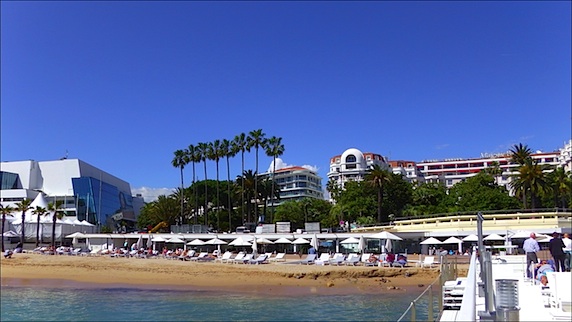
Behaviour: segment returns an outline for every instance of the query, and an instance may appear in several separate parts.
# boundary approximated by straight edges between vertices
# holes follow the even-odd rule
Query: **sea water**
[[[81,288],[77,289],[44,287],[2,287],[0,321],[29,321],[33,320],[52,321],[231,321],[360,321],[396,321],[407,308],[416,295],[407,293],[379,294],[276,296],[204,291],[180,291],[125,288]],[[421,318],[426,315],[427,310],[418,306],[417,317]]]

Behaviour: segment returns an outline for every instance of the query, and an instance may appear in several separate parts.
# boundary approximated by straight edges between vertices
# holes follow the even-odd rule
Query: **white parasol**
[[[300,245],[303,244],[307,244],[311,243],[307,240],[303,238],[299,238],[292,242],[292,244]]]
[[[241,237],[236,238],[236,239],[229,243],[229,245],[236,246],[250,246],[252,245]]]
[[[484,241],[504,241],[505,239],[506,238],[497,234],[492,234],[483,238]]]
[[[386,231],[381,231],[383,232],[376,233],[369,236],[366,236],[366,238],[377,239],[387,239],[398,240],[402,240],[402,238],[391,233]]]
[[[317,251],[319,247],[319,243],[317,237],[317,236],[315,233],[312,238],[310,243],[311,247],[314,247]]]
[[[366,247],[366,243],[365,239],[362,234],[362,236],[360,236],[358,244],[358,249],[362,252],[364,251]]]
[[[206,244],[207,243],[199,239],[195,239],[187,243],[187,245],[196,246],[201,246]]]
[[[437,245],[442,243],[441,241],[433,237],[431,237],[421,242],[420,244],[425,245]]]
[[[340,242],[340,244],[359,244],[359,240],[358,239],[354,237],[349,237],[351,238],[348,238]]]
[[[474,234],[471,234],[467,236],[462,239],[463,241],[472,242],[477,242],[478,240],[478,236]]]
[[[288,239],[284,238],[280,238],[277,240],[273,242],[276,244],[292,244],[292,241]]]

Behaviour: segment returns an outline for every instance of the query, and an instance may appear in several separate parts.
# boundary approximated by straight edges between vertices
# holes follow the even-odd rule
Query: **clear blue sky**
[[[325,184],[330,157],[352,147],[397,159],[414,160],[480,156],[480,152],[505,152],[514,143],[523,143],[535,150],[551,151],[560,148],[571,136],[571,9],[570,1],[482,2],[176,2],[1,2],[1,161],[52,160],[68,155],[85,161],[131,183],[132,188],[174,188],[180,185],[179,171],[171,166],[174,151],[197,143],[232,137],[261,127],[268,136],[282,136],[286,150],[282,158],[287,164],[317,166]],[[233,178],[240,173],[240,157],[231,162]],[[260,171],[267,170],[271,159],[260,154]],[[254,168],[254,153],[247,154],[247,168]],[[209,178],[215,178],[214,165],[209,164]],[[185,171],[187,184],[191,179],[190,168]]]

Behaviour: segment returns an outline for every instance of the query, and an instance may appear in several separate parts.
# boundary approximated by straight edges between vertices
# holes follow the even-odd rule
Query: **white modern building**
[[[398,160],[391,160],[393,161],[388,161],[393,173],[401,175],[403,179],[404,179],[412,183],[422,183],[426,181],[422,173],[418,169],[416,164],[414,161]]]
[[[321,178],[316,172],[304,167],[296,166],[290,166],[284,168],[276,169],[274,176],[275,184],[279,186],[280,192],[279,199],[274,200],[274,206],[276,206],[287,201],[300,200],[307,198],[324,199],[322,188]],[[272,177],[272,172],[268,172],[266,173],[260,175]],[[270,201],[268,201],[268,205],[270,206]]]
[[[49,203],[63,202],[61,209],[68,216],[75,216],[80,221],[84,220],[100,228],[106,226],[114,230],[118,227],[120,220],[130,226],[134,224],[141,208],[144,203],[140,196],[132,196],[130,184],[79,159],[63,159],[52,161],[17,161],[0,163],[0,203],[4,206],[13,206],[17,203],[27,198],[33,200],[42,192]]]
[[[362,181],[370,168],[374,165],[378,165],[383,168],[390,170],[389,164],[386,158],[379,154],[371,153],[372,152],[363,153],[359,150],[355,148],[349,148],[340,155],[330,158],[330,169],[328,173],[328,180],[333,180],[342,189],[347,181]]]

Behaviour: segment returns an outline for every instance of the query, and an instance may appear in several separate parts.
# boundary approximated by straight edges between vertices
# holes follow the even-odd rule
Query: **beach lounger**
[[[215,259],[215,262],[219,262],[223,263],[223,262],[227,261],[232,258],[232,252],[228,251],[227,251],[219,258]]]
[[[192,257],[188,260],[192,261],[196,261],[206,258],[208,256],[208,252],[201,252],[198,256],[194,257]]]
[[[253,260],[253,254],[249,253],[251,254],[248,254],[244,255],[244,257],[240,259],[236,259],[236,257],[233,261],[233,263],[239,264],[243,264],[247,263],[252,260]]]
[[[261,254],[255,259],[250,260],[248,263],[250,264],[254,264],[258,265],[259,264],[268,263],[267,261],[268,255],[266,254]]]
[[[363,253],[360,258],[360,260],[358,264],[359,265],[360,263],[365,266],[369,261],[369,260],[372,255],[372,253]]]
[[[378,259],[374,261],[370,261],[369,258],[365,263],[364,261],[364,266],[368,267],[375,266],[380,266],[382,256],[380,255],[376,256],[374,256]]]
[[[420,262],[420,266],[423,267],[429,266],[429,268],[432,268],[432,266],[434,263],[434,256],[427,256],[422,260],[424,261]]]
[[[239,261],[243,260],[246,255],[244,252],[240,252],[233,258],[228,260],[227,263],[231,263],[232,264],[236,262],[234,261]]]
[[[332,265],[336,265],[338,266],[342,264],[345,260],[345,255],[344,255],[341,253],[337,253],[329,260],[329,264]]]
[[[348,265],[354,266],[358,264],[360,260],[360,256],[359,255],[355,253],[350,253],[352,254],[349,254],[347,259],[343,262],[346,266],[350,266]]]
[[[318,254],[308,254],[306,258],[304,260],[300,261],[300,264],[303,264],[308,265],[313,264],[316,259],[317,255]]]
[[[319,258],[315,260],[315,264],[318,265],[325,266],[323,265],[328,265],[331,263],[329,262],[331,258],[330,254],[326,253],[322,253]]]
[[[286,253],[277,253],[275,257],[269,259],[270,262],[282,262],[286,260],[285,257]]]

